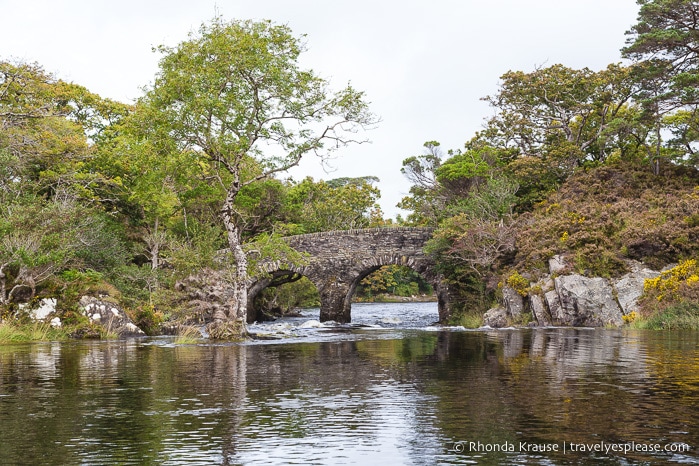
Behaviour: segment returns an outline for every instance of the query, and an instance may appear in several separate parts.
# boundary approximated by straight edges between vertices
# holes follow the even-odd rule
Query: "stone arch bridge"
[[[351,300],[360,281],[373,272],[386,265],[398,265],[410,267],[421,275],[435,290],[438,300],[439,322],[445,322],[451,313],[449,288],[441,275],[436,271],[435,262],[423,252],[423,248],[432,235],[433,230],[429,228],[397,227],[358,229],[315,233],[286,237],[285,241],[295,250],[309,255],[305,266],[292,266],[273,262],[261,264],[267,276],[254,282],[249,289],[249,310],[256,294],[282,277],[296,274],[305,276],[316,285],[320,296],[320,320],[346,323],[351,321]]]

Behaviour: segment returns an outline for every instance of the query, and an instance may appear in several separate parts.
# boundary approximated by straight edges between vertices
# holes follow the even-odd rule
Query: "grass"
[[[479,328],[483,326],[483,318],[482,314],[474,313],[462,313],[451,317],[449,324],[455,326],[463,326],[464,328],[473,329]]]
[[[50,324],[41,322],[36,322],[29,324],[18,324],[11,322],[2,322],[0,325],[0,343],[12,343],[42,341],[51,341],[64,340],[68,339],[68,335],[65,330],[58,328],[53,328]]]
[[[201,332],[198,327],[192,326],[183,325],[178,329],[178,333],[174,341],[175,344],[193,344],[199,342],[202,338]]]
[[[59,328],[53,327],[48,323],[38,321],[29,323],[19,323],[15,321],[4,321],[0,323],[0,344],[7,343],[37,342],[48,341],[63,341],[71,339],[99,339],[104,340],[113,339],[117,339],[119,335],[109,329],[106,329],[98,325],[90,324],[65,325]]]
[[[686,301],[669,306],[661,311],[646,317],[638,318],[629,324],[630,328],[660,330],[699,330],[699,303]]]

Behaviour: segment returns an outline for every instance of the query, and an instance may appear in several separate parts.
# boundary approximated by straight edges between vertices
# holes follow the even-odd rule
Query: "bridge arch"
[[[309,258],[308,264],[303,267],[286,266],[282,264],[269,264],[264,267],[270,275],[252,284],[249,293],[249,304],[257,293],[271,284],[275,277],[291,273],[303,275],[316,285],[320,296],[320,321],[351,322],[351,300],[360,281],[374,271],[386,265],[395,265],[406,266],[416,271],[433,286],[438,299],[439,322],[445,322],[451,314],[451,302],[449,288],[443,277],[437,271],[435,262],[422,251],[425,245],[434,230],[427,228],[399,227],[360,229],[324,232],[293,236],[285,238],[288,244],[297,251],[307,253]]]

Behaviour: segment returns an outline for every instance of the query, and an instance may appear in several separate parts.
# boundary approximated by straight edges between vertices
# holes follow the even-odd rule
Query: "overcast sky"
[[[155,0],[0,0],[0,59],[35,61],[61,78],[80,84],[102,96],[128,103],[142,95],[142,87],[151,83],[157,70],[158,56],[150,48],[163,44],[173,46],[187,38],[187,34],[218,14],[225,19],[267,19],[289,26],[296,35],[307,34],[308,51],[302,56],[302,63],[330,81],[338,89],[349,83],[365,92],[373,110],[383,122],[368,134],[372,144],[347,147],[331,163],[335,170],[326,174],[312,156],[291,173],[296,180],[308,175],[318,179],[372,175],[380,178],[381,204],[386,215],[393,217],[399,211],[394,206],[408,191],[409,185],[399,171],[405,157],[422,153],[422,144],[430,139],[440,141],[445,150],[459,148],[479,130],[492,111],[480,98],[497,93],[499,77],[508,70],[530,71],[559,63],[574,68],[602,69],[609,63],[619,62],[626,31],[635,23],[638,10],[635,0],[427,0]]]

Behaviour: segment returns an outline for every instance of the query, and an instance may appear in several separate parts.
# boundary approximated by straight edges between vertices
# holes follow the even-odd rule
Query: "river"
[[[250,329],[268,338],[244,344],[175,344],[172,338],[0,345],[0,464],[98,465],[103,464],[227,465],[344,464],[374,465],[491,464],[699,464],[699,332],[668,332],[561,328],[486,330],[442,329],[431,324],[437,318],[436,303],[353,304],[353,325],[318,325],[317,310],[278,322],[252,325]]]

